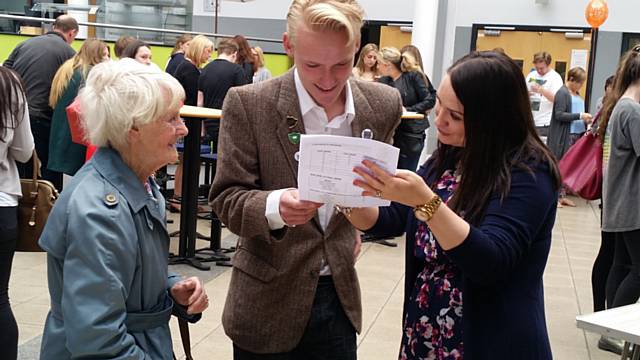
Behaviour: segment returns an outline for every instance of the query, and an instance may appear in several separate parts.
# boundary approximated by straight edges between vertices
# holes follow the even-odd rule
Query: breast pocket
[[[265,283],[271,282],[279,273],[279,271],[271,265],[259,257],[249,252],[243,247],[239,247],[236,252],[233,259],[233,266],[240,271],[253,278]]]

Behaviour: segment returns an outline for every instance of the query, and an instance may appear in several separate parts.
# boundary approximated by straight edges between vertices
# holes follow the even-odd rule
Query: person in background
[[[412,45],[406,45],[400,49],[401,54],[408,53],[412,55],[415,60],[417,64],[423,72],[424,74],[424,67],[422,58],[421,54],[419,50],[416,46]]]
[[[186,95],[184,105],[194,106],[198,106],[198,83],[201,71],[200,68],[209,61],[213,48],[213,42],[203,35],[198,35],[192,39],[185,55],[185,61],[179,64],[174,74],[174,76],[182,86]],[[180,161],[176,168],[174,179],[174,193],[173,198],[169,199],[169,211],[176,212],[180,210],[182,183],[182,161]]]
[[[189,42],[193,39],[193,36],[188,34],[184,34],[176,39],[176,42],[171,54],[171,56],[166,66],[165,71],[170,74],[174,75],[177,68],[180,63],[184,60],[186,52],[189,46]]]
[[[544,51],[534,54],[533,59],[534,69],[525,78],[529,90],[531,106],[536,126],[536,130],[544,142],[549,134],[555,94],[563,85],[563,78],[553,69],[549,67],[552,61],[551,55]]]
[[[198,106],[203,106],[209,108],[222,109],[223,103],[229,89],[233,87],[245,85],[249,83],[241,66],[235,63],[238,52],[238,48],[236,42],[230,39],[223,39],[219,41],[217,48],[218,57],[205,66],[200,75],[197,86],[198,94]],[[205,124],[208,143],[211,145],[212,151],[216,152],[217,147],[220,122],[219,120],[208,120]]]
[[[593,306],[594,312],[601,311],[607,309],[606,286],[608,275],[613,264],[615,249],[615,233],[606,232],[601,230],[601,242],[599,250],[593,264],[591,278]],[[614,76],[609,76],[605,82],[605,95],[598,100],[597,108],[597,112],[593,120],[591,131],[602,141],[606,131],[607,124],[602,121],[602,112],[603,104],[612,93]],[[598,348],[616,353],[619,355],[622,353],[622,342],[602,335],[598,342]],[[601,197],[599,206],[601,227],[602,225],[602,212],[603,202]]]
[[[377,81],[396,88],[400,92],[405,110],[425,114],[425,120],[403,120],[394,135],[394,145],[400,149],[400,156],[398,162],[398,168],[416,171],[426,136],[425,131],[430,125],[426,117],[434,106],[436,101],[436,91],[429,80],[419,67],[411,54],[407,53],[403,55],[395,48],[389,46],[381,49],[378,59],[378,68],[382,77]]]
[[[257,69],[254,74],[253,79],[253,83],[265,81],[271,79],[272,75],[268,68],[266,68],[264,54],[262,48],[257,46],[251,49],[254,56],[254,64]]]
[[[596,107],[596,113],[600,112],[602,108],[604,103],[604,99],[610,94],[613,86],[614,79],[614,75],[610,75],[605,81],[604,95],[597,100]]]
[[[48,155],[52,115],[52,110],[48,103],[52,81],[56,72],[61,65],[76,53],[70,45],[74,40],[79,28],[76,20],[68,15],[60,15],[53,24],[53,30],[44,35],[30,38],[16,46],[4,63],[7,68],[12,69],[20,76],[24,83],[27,96],[27,101],[29,108],[29,116],[36,149],[41,165],[42,178],[49,181],[58,189],[62,189],[62,173],[49,171],[48,166]],[[33,171],[31,162],[19,165],[20,177],[31,178]]]
[[[572,144],[572,140],[570,134],[573,121],[576,120],[582,122],[582,129],[586,129],[585,124],[590,124],[592,119],[591,114],[583,112],[574,112],[572,108],[572,95],[578,95],[578,92],[586,79],[586,74],[585,70],[579,67],[574,67],[568,73],[568,77],[566,85],[561,86],[554,96],[553,109],[547,140],[547,146],[559,162]],[[558,207],[568,206],[575,207],[575,203],[566,197],[566,188],[563,186],[559,194]],[[584,103],[582,103],[582,110],[584,110]]]
[[[176,142],[188,132],[178,113],[185,93],[179,83],[167,73],[128,59],[117,61],[97,64],[91,71],[79,96],[82,109],[88,114],[84,119],[90,142],[99,148],[92,158],[71,180],[51,211],[39,242],[40,247],[47,252],[47,272],[51,307],[45,323],[40,354],[42,360],[55,360],[85,358],[173,359],[169,320],[172,313],[194,323],[209,304],[202,282],[196,277],[184,279],[168,272],[169,239],[163,198],[152,174],[159,168],[177,160]]]
[[[236,58],[236,63],[240,65],[243,69],[249,83],[252,83],[253,76],[257,69],[254,58],[252,54],[251,47],[245,37],[241,35],[237,35],[232,38],[238,46],[238,54]]]
[[[611,96],[606,99],[602,112],[602,125],[604,134],[603,149],[603,196],[602,231],[612,234],[615,239],[615,248],[613,264],[608,275],[606,292],[607,306],[613,308],[636,303],[640,295],[640,214],[637,210],[640,200],[640,44],[636,46],[624,55],[616,72]]]
[[[506,56],[493,52],[472,52],[453,64],[439,86],[435,117],[439,143],[438,148],[417,174],[403,169],[391,175],[368,160],[354,170],[360,178],[353,183],[362,188],[364,196],[374,196],[393,201],[391,207],[342,209],[347,219],[359,229],[372,233],[397,236],[406,231],[405,287],[402,335],[399,359],[526,359],[547,360],[552,358],[546,325],[543,290],[543,275],[550,249],[560,177],[555,159],[536,134],[521,69]]]
[[[115,56],[119,59],[123,57],[123,53],[127,46],[136,41],[136,38],[126,35],[122,35],[124,36],[119,37],[115,43],[114,48],[114,52]]]
[[[592,122],[592,117],[585,112],[585,103],[579,92],[586,79],[586,71],[580,67],[577,67],[570,70],[568,74],[568,79],[565,85],[569,91],[571,96],[571,112],[581,114],[581,118],[571,122],[570,131],[570,145],[572,145],[586,132],[587,128]]]
[[[218,152],[218,166],[209,198],[212,208],[231,231],[239,236],[227,298],[222,318],[224,330],[233,342],[234,359],[286,359],[355,360],[357,356],[356,333],[362,328],[362,308],[357,274],[354,267],[358,246],[354,228],[336,211],[332,203],[322,204],[299,200],[297,186],[297,163],[294,155],[300,148],[292,133],[323,134],[358,137],[365,128],[372,132],[375,140],[389,142],[403,112],[399,92],[386,86],[350,79],[356,52],[359,48],[364,9],[354,0],[293,0],[287,15],[287,30],[283,37],[284,48],[296,65],[285,74],[266,82],[230,88],[224,101]]]
[[[121,58],[131,58],[142,64],[148,65],[152,65],[152,54],[150,46],[146,43],[140,40],[135,40],[126,46],[122,54]]]
[[[378,53],[378,48],[376,44],[370,43],[362,47],[355,66],[352,71],[354,78],[367,81],[375,81],[379,76],[377,67],[378,65],[377,57]]]
[[[70,127],[67,116],[66,108],[74,101],[89,72],[94,65],[109,60],[108,49],[105,43],[96,39],[87,39],[74,57],[66,61],[58,70],[53,80],[49,103],[54,110],[52,121],[49,149],[49,158],[48,169],[72,176],[84,165],[86,153],[86,146],[72,142]]]
[[[31,132],[26,94],[20,78],[15,72],[4,67],[0,66],[0,235],[0,328],[3,332],[0,336],[0,347],[3,353],[3,358],[10,360],[17,360],[18,328],[9,302],[9,283],[13,259],[18,237],[18,202],[22,194],[19,175],[16,162],[27,162],[31,158],[34,148],[34,140]]]

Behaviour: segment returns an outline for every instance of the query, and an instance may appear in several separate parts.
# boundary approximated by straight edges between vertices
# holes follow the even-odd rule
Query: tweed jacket
[[[293,158],[300,146],[289,141],[288,134],[292,131],[305,132],[292,70],[280,77],[255,84],[230,89],[225,99],[219,139],[217,170],[209,200],[215,212],[234,234],[239,235],[230,284],[222,319],[225,332],[240,348],[257,353],[275,353],[291,351],[299,342],[309,320],[323,256],[330,266],[336,290],[344,311],[356,330],[360,332],[362,321],[360,291],[353,258],[355,231],[343,214],[335,213],[323,232],[317,216],[305,225],[271,231],[265,216],[266,199],[271,191],[286,188],[297,188],[297,161]],[[402,115],[401,97],[396,90],[384,85],[351,79],[350,81],[356,114],[351,124],[353,134],[360,134],[363,129],[372,129],[376,140],[390,142]],[[300,120],[291,131],[287,120],[288,115]]]

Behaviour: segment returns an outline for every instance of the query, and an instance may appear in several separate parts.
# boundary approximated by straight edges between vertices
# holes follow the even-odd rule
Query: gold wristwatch
[[[426,222],[430,221],[433,216],[438,209],[442,202],[442,199],[438,195],[434,195],[432,199],[428,202],[422,205],[416,206],[414,209],[414,213],[416,218],[421,221]]]

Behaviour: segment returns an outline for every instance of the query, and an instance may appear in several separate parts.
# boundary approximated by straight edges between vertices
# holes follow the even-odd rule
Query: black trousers
[[[615,237],[615,251],[613,265],[609,273],[607,281],[607,300],[609,307],[613,308],[636,303],[640,295],[640,230],[613,233]]]
[[[49,156],[49,147],[51,123],[51,119],[37,118],[31,118],[30,121],[31,129],[34,139],[35,149],[41,164],[41,178],[49,181],[55,186],[58,191],[62,191],[63,179],[63,174],[60,172],[52,171],[47,168]],[[31,178],[33,174],[33,168],[32,163],[30,160],[27,164],[17,163],[19,172],[21,178]]]
[[[310,319],[300,342],[292,351],[284,353],[268,354],[257,354],[241,349],[234,344],[234,360],[357,360],[356,347],[356,333],[354,328],[344,312],[330,276],[320,277],[315,296]]]
[[[0,358],[9,360],[13,360],[17,359],[18,328],[13,314],[10,305],[8,293],[8,287],[12,264],[17,238],[17,207],[0,207],[0,350],[2,354]]]
[[[613,263],[615,247],[615,233],[601,232],[601,243],[599,251],[593,265],[591,279],[592,286],[593,306],[594,312],[604,310],[609,307],[612,307],[610,302],[607,307],[606,294],[606,289],[607,279]]]

